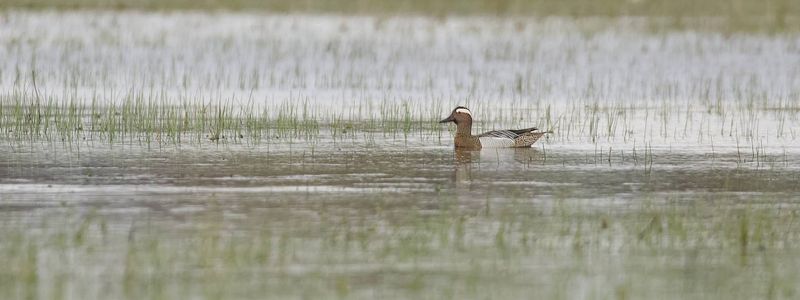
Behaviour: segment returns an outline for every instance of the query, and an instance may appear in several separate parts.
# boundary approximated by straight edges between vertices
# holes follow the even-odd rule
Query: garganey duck
[[[456,148],[474,149],[489,148],[529,147],[546,133],[539,131],[536,127],[516,130],[499,130],[486,132],[476,136],[472,135],[471,129],[472,125],[472,116],[470,110],[462,106],[457,106],[448,117],[438,123],[443,123],[454,122],[457,126],[456,132],[454,140]]]

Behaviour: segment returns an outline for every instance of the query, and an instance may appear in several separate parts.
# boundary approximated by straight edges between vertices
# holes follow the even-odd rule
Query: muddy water
[[[655,298],[718,296],[740,298],[794,295],[797,281],[800,199],[798,153],[779,154],[759,163],[734,152],[701,153],[655,148],[646,152],[601,154],[577,145],[543,143],[536,148],[454,151],[447,140],[432,143],[433,137],[420,134],[405,140],[379,138],[373,143],[319,139],[312,146],[299,142],[255,146],[211,143],[158,149],[124,145],[65,148],[63,144],[4,144],[0,165],[0,207],[3,263],[14,267],[4,269],[3,295],[24,295],[82,297],[175,297],[182,295],[231,298],[292,297],[487,297],[612,298],[621,296]]]

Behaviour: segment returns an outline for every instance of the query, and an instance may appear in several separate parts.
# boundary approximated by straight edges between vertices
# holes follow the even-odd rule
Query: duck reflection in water
[[[454,154],[454,180],[457,185],[469,184],[474,179],[473,176],[479,176],[473,170],[477,171],[483,168],[499,171],[506,169],[510,171],[526,167],[532,164],[541,163],[544,159],[544,152],[536,148],[502,148],[487,150],[478,150],[460,149],[456,148]]]

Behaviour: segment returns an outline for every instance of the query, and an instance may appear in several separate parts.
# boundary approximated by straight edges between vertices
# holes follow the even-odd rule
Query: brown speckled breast
[[[474,136],[459,136],[457,135],[454,140],[455,146],[456,148],[475,149],[479,149],[481,148],[481,144],[478,138]]]

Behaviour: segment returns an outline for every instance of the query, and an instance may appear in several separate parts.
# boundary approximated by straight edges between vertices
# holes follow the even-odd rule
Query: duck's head
[[[472,119],[470,110],[462,106],[458,106],[451,112],[450,116],[440,121],[439,123],[444,123],[453,122],[457,124],[462,123],[471,123]]]

